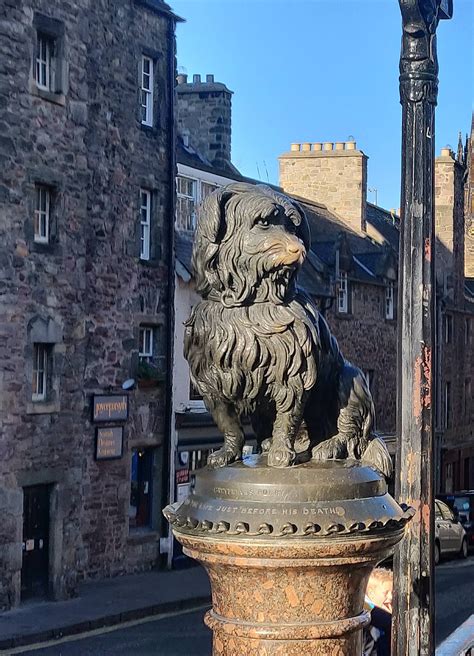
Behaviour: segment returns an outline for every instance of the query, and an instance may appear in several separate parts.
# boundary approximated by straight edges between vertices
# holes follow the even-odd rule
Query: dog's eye
[[[269,222],[267,218],[259,218],[257,222],[258,225],[262,227],[267,227],[269,226]]]

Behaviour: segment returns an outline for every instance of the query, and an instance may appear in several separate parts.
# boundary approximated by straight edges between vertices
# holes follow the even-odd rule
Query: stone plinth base
[[[211,579],[213,607],[204,620],[213,631],[213,655],[221,656],[359,656],[362,646],[362,629],[371,619],[364,609],[364,596],[368,578],[373,567],[391,554],[394,546],[402,538],[404,525],[411,515],[410,511],[399,507],[387,493],[385,481],[377,472],[358,463],[309,463],[284,470],[267,468],[262,456],[219,470],[204,470],[197,475],[194,492],[183,503],[167,507],[164,512],[173,526],[174,535],[183,546],[185,553],[204,565]]]

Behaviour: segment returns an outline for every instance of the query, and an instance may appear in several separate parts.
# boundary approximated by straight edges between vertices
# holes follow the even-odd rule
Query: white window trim
[[[200,187],[198,179],[183,175],[178,175],[176,180],[177,196],[178,202],[177,204],[176,221],[178,229],[190,231],[194,230],[196,225],[196,211],[199,201],[199,193]],[[187,221],[185,226],[178,224],[179,214],[179,199],[190,200],[194,202],[194,210],[191,217]],[[193,194],[185,194],[179,191],[179,180],[182,179],[192,182]]]
[[[139,330],[139,360],[149,362],[153,358],[154,342],[154,331],[153,327],[149,326],[141,326]],[[146,347],[148,341],[149,348]]]
[[[389,282],[386,287],[385,302],[385,318],[388,320],[394,320],[394,286],[393,282]]]
[[[55,93],[55,76],[56,72],[55,65],[55,60],[56,38],[38,31],[37,34],[37,47],[35,55],[35,79],[36,85],[39,89]]]
[[[142,188],[140,191],[140,206],[139,210],[140,216],[140,260],[150,260],[150,243],[151,221],[151,207],[152,195],[151,191]],[[144,194],[146,198],[146,202],[143,204],[142,198]]]
[[[145,110],[145,118],[140,122],[144,125],[152,127],[153,125],[153,102],[154,94],[153,96],[154,80],[153,59],[142,54],[141,69],[141,93],[140,102],[141,108]],[[145,62],[149,62],[149,73],[145,73]],[[146,85],[146,81],[148,81],[148,86]]]
[[[342,314],[348,314],[348,277],[347,272],[341,270],[339,274],[337,299],[338,307],[338,312]]]
[[[43,185],[36,185],[35,188],[36,193],[35,200],[35,204],[34,241],[37,243],[49,243],[50,233],[50,219],[51,197],[51,192],[49,188]],[[42,209],[41,197],[44,192],[45,196],[45,210]],[[44,234],[41,233],[41,226],[44,221],[44,228],[45,226]]]
[[[34,357],[33,366],[33,389],[42,390],[41,392],[32,392],[32,401],[37,402],[46,400],[47,394],[47,380],[48,354],[47,345],[40,343],[35,343],[34,346],[33,359]]]

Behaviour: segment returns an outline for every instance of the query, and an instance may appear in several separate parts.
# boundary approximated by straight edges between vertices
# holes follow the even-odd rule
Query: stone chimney
[[[438,283],[453,288],[456,298],[462,298],[464,279],[464,191],[463,187],[464,165],[456,160],[454,152],[448,147],[444,147],[435,161],[435,225],[436,247],[436,266]]]
[[[358,149],[354,140],[345,142],[293,143],[290,150],[279,157],[280,167],[280,185],[286,193],[294,194],[325,205],[339,215],[349,227],[358,232],[366,232],[367,163],[368,157]]]
[[[231,102],[232,92],[224,84],[214,81],[214,75],[207,75],[204,82],[199,74],[193,76],[193,82],[188,82],[188,75],[180,74],[177,78],[177,97],[178,133],[189,135],[189,143],[204,159],[221,168],[227,168],[231,163]]]

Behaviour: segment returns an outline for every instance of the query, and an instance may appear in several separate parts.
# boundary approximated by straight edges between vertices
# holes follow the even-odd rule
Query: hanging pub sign
[[[118,427],[112,427],[96,428],[96,460],[118,459],[122,457],[123,453],[123,426]]]
[[[128,420],[128,395],[125,394],[121,395],[93,395],[93,404],[92,421],[96,423],[122,421]]]

